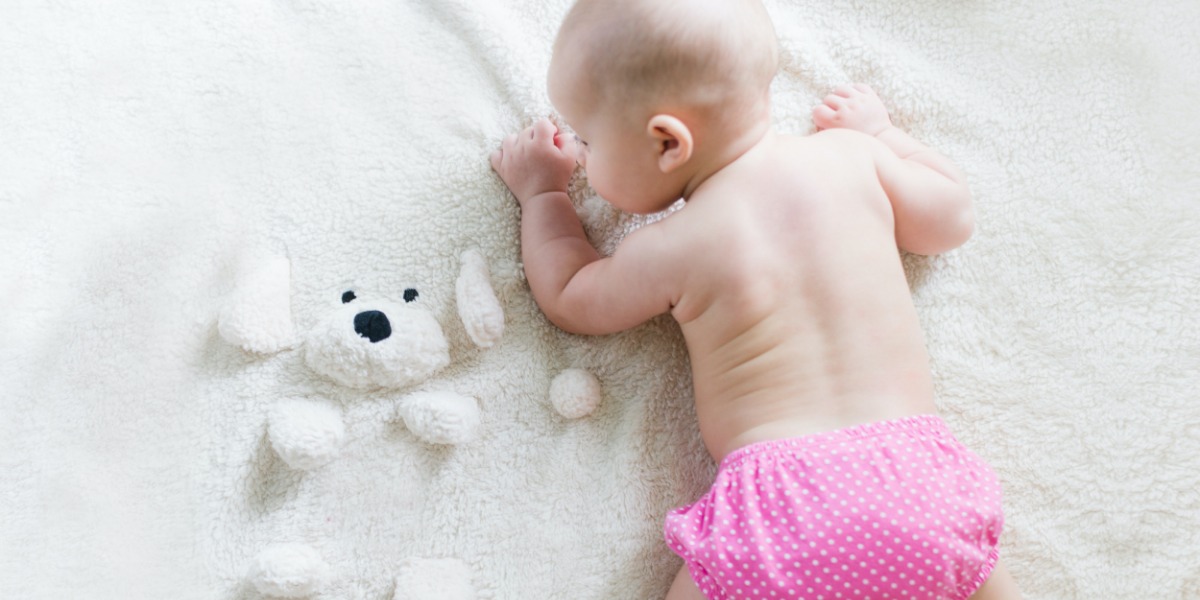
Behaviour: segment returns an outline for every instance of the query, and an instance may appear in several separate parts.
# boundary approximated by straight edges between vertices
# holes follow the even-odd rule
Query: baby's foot
[[[834,128],[846,128],[856,130],[874,136],[886,130],[892,125],[886,109],[877,94],[866,84],[841,85],[823,100],[823,104],[816,106],[813,110],[813,120],[819,130]]]

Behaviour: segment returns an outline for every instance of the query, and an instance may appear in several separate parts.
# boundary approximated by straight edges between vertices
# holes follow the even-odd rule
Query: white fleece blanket
[[[197,2],[20,0],[0,3],[0,598],[249,599],[261,597],[250,574],[259,553],[278,544],[303,544],[324,565],[313,598],[654,599],[662,597],[680,564],[660,539],[663,514],[702,493],[714,470],[696,435],[685,349],[667,317],[619,335],[591,339],[564,334],[543,320],[519,275],[518,209],[485,159],[503,136],[552,111],[543,88],[550,45],[568,0],[261,0]],[[836,84],[859,80],[877,88],[898,124],[955,159],[970,174],[979,228],[967,246],[941,257],[906,259],[937,378],[940,408],[955,433],[995,465],[1007,489],[1003,555],[1028,599],[1200,598],[1200,239],[1197,228],[1200,6],[1193,2],[770,1],[786,57],[773,94],[779,130],[811,132],[810,107]],[[341,304],[343,292],[398,302],[412,288],[445,329],[451,363],[419,387],[467,394],[478,401],[482,425],[473,441],[445,447],[422,442],[395,415],[405,390],[356,391],[309,371],[298,348],[263,354],[244,352],[218,334],[217,316],[237,292],[239,265],[258,252],[288,259],[291,314],[298,336]],[[317,400],[340,409],[346,428],[338,457],[321,468],[300,472],[281,461],[266,437],[270,407],[289,397]],[[503,338],[489,350],[473,345],[455,314],[454,282],[464,250],[482,254],[506,317]],[[590,415],[566,419],[548,401],[550,381],[567,367],[588,370],[601,382],[602,401]],[[612,213],[581,184],[574,194],[593,240],[606,251],[640,221]]]

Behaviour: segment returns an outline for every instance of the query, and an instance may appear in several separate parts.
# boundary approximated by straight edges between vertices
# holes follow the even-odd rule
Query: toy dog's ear
[[[237,275],[235,288],[219,316],[218,330],[223,339],[250,352],[261,353],[273,353],[295,346],[296,340],[290,306],[290,264],[287,258],[279,255],[256,254],[243,261]]]
[[[456,282],[456,297],[458,313],[468,334],[475,344],[482,348],[488,348],[494,345],[502,335],[504,327],[504,316],[503,309],[493,290],[487,265],[482,255],[476,250],[468,250],[462,254],[460,274]]]

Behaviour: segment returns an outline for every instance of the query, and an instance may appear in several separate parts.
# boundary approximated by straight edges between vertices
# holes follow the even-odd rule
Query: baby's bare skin
[[[625,330],[668,311],[679,322],[689,351],[701,437],[716,462],[735,449],[760,441],[795,437],[862,424],[936,412],[929,361],[898,250],[931,255],[961,246],[972,234],[974,214],[963,174],[944,157],[893,126],[880,99],[866,85],[842,86],[812,112],[819,133],[803,137],[775,134],[765,120],[707,150],[695,146],[686,116],[676,121],[650,119],[643,144],[635,131],[619,132],[619,120],[588,113],[566,76],[555,77],[552,65],[551,95],[562,114],[590,142],[591,150],[578,145],[546,119],[507,139],[490,161],[522,206],[522,254],[529,283],[539,305],[554,324],[575,333],[600,334]],[[625,237],[612,257],[601,257],[589,243],[566,191],[577,157],[595,188],[612,190],[610,201],[626,211],[651,212],[665,208],[661,190],[676,190],[687,201],[682,209]],[[972,600],[1020,597],[1002,564]],[[669,600],[703,598],[684,569],[668,593]],[[647,199],[626,197],[626,190],[647,189]]]
[[[935,411],[927,355],[893,237],[893,215],[888,199],[873,174],[875,167],[870,139],[847,130],[832,130],[807,137],[768,135],[750,151],[704,183],[677,215],[660,223],[662,238],[680,246],[678,253],[693,257],[681,266],[681,293],[672,313],[681,325],[691,356],[699,430],[714,460],[719,462],[728,452],[755,442],[790,437]]]
[[[897,248],[933,253],[960,245],[971,231],[969,195],[960,174],[943,158],[892,127],[880,100],[866,88],[845,88],[814,114],[818,125],[831,128],[805,138],[764,132],[741,154],[706,177],[689,193],[685,208],[628,236],[611,258],[602,258],[588,245],[564,190],[570,174],[563,166],[572,150],[560,137],[557,147],[548,121],[510,138],[492,162],[522,203],[525,268],[536,298],[552,321],[571,332],[604,333],[625,329],[669,310],[680,324],[691,356],[697,413],[703,440],[715,460],[743,445],[935,411],[928,359]],[[529,187],[527,171],[558,172],[558,179]],[[923,152],[916,160],[902,161],[895,150]],[[941,199],[939,206],[918,206],[931,198]],[[556,188],[548,192],[530,192],[541,184]]]

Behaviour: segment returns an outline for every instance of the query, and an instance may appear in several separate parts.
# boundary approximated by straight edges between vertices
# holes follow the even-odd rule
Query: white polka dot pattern
[[[665,533],[669,546],[683,558],[695,582],[710,600],[799,599],[813,600],[860,599],[966,599],[987,579],[998,557],[997,543],[1003,523],[1000,482],[988,465],[954,438],[941,419],[930,414],[797,438],[758,443],[734,451],[723,460],[711,491],[694,504],[672,511],[666,518]]]

